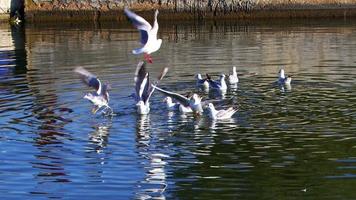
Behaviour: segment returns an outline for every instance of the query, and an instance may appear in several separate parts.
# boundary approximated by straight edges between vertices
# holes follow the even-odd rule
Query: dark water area
[[[231,21],[198,23],[177,21],[161,23],[159,34],[164,41],[160,50],[152,55],[154,63],[147,66],[152,76],[157,76],[163,67],[170,67],[169,72],[161,83],[162,87],[182,94],[193,91],[198,92],[205,100],[235,97],[233,101],[220,107],[238,106],[239,110],[230,120],[212,120],[205,116],[197,117],[188,114],[184,116],[166,111],[162,93],[154,92],[151,101],[151,114],[144,116],[136,115],[134,100],[129,97],[134,90],[134,75],[136,66],[142,56],[131,55],[131,50],[138,47],[138,32],[127,24],[51,24],[16,26],[0,25],[0,199],[253,199],[356,199],[356,23],[351,20],[309,20],[305,21],[280,21],[241,23]],[[82,97],[89,90],[72,71],[76,66],[81,66],[96,74],[101,80],[111,82],[111,105],[116,116],[110,117],[91,114],[91,104]],[[231,72],[232,66],[236,66],[240,81],[237,87],[230,87],[225,95],[201,91],[195,87],[194,74],[199,73],[217,75]],[[285,69],[287,75],[293,75],[291,87],[280,86],[275,83],[280,68]]]

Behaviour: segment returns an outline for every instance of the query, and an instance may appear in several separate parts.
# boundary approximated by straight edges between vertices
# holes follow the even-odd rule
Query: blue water
[[[30,25],[15,27],[0,25],[0,196],[4,199],[177,199],[353,199],[356,195],[356,136],[354,132],[356,128],[356,27],[354,21],[333,21],[285,22],[240,24],[235,22],[177,23],[161,23],[160,36],[164,41],[162,48],[153,55],[154,63],[147,66],[153,80],[164,66],[171,69],[161,83],[164,88],[184,94],[193,91],[198,92],[206,100],[235,98],[218,108],[236,106],[240,109],[231,120],[214,121],[206,117],[183,116],[166,111],[162,94],[155,92],[151,100],[151,113],[146,116],[137,116],[133,100],[129,96],[134,90],[133,78],[136,66],[142,57],[132,55],[131,50],[137,47],[138,34],[131,26],[114,23],[97,25]],[[110,103],[116,115],[112,117],[91,114],[91,104],[82,97],[89,90],[72,71],[78,66],[84,67],[112,86]],[[230,88],[223,97],[211,92],[206,93],[195,88],[194,73],[208,73],[216,77],[221,73],[229,73],[233,65],[237,66],[240,82],[237,88]],[[291,89],[273,84],[281,67],[293,78]]]

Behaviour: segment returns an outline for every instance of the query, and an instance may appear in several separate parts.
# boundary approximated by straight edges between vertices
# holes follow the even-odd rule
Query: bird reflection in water
[[[93,128],[94,128],[94,131],[89,135],[89,139],[91,143],[95,145],[95,146],[93,149],[98,153],[102,153],[103,149],[107,146],[109,133],[110,129],[112,126],[112,122],[110,121],[108,122],[96,124]]]
[[[151,131],[150,116],[148,115],[140,115],[137,121],[137,141],[137,149],[138,153],[143,160],[142,162],[143,168],[145,172],[145,178],[138,183],[138,190],[136,194],[136,199],[165,199],[164,192],[167,186],[166,177],[166,173],[165,166],[167,163],[165,159],[169,158],[169,156],[163,153],[161,149],[156,149],[156,145],[151,145],[151,140],[153,140]]]
[[[292,87],[291,84],[280,84],[279,87],[280,87],[280,91],[283,93],[287,92],[291,92],[292,91]]]

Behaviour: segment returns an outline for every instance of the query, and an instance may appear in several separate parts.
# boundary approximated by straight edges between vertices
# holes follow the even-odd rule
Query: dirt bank
[[[341,1],[333,0],[291,0],[287,1],[281,0],[134,0],[110,0],[104,1],[78,0],[66,1],[55,0],[51,1],[35,0],[26,0],[25,5],[26,20],[30,22],[53,21],[63,21],[120,20],[124,20],[125,18],[122,13],[123,8],[126,6],[151,18],[153,9],[160,9],[160,20],[185,19],[249,19],[272,18],[319,18],[326,17],[345,18],[356,17],[356,0],[345,0]]]

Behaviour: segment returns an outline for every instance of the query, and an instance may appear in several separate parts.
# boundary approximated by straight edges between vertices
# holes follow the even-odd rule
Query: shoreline
[[[203,13],[181,12],[178,13],[165,10],[160,10],[159,19],[164,21],[175,20],[234,20],[232,19],[241,20],[256,20],[281,19],[297,19],[320,18],[342,18],[346,19],[351,18],[356,18],[356,8],[341,9],[337,9],[297,9],[293,10],[287,9],[272,10],[274,9],[264,10],[258,10],[223,13],[217,13],[207,12]],[[127,20],[123,13],[123,10],[110,10],[106,11],[92,10],[61,10],[41,11],[37,10],[35,11],[27,11],[25,17],[26,21],[31,23],[48,22],[65,22],[88,21],[86,22],[95,21],[125,21]],[[147,11],[137,12],[142,16],[148,20],[153,20],[153,10]]]
[[[283,0],[234,0],[230,1],[226,0],[208,0],[204,1],[196,0],[150,0],[130,1],[107,0],[105,1],[65,1],[55,0],[51,1],[45,0],[24,0],[23,9],[24,7],[24,19],[30,23],[57,22],[71,22],[110,21],[125,21],[127,20],[123,13],[123,8],[128,7],[148,20],[152,20],[154,9],[160,10],[159,20],[165,21],[176,20],[252,20],[287,19],[331,18],[339,18],[343,19],[356,18],[356,0],[344,0],[341,2],[337,0],[295,0],[287,2]],[[8,21],[9,17],[3,14],[0,21]]]

